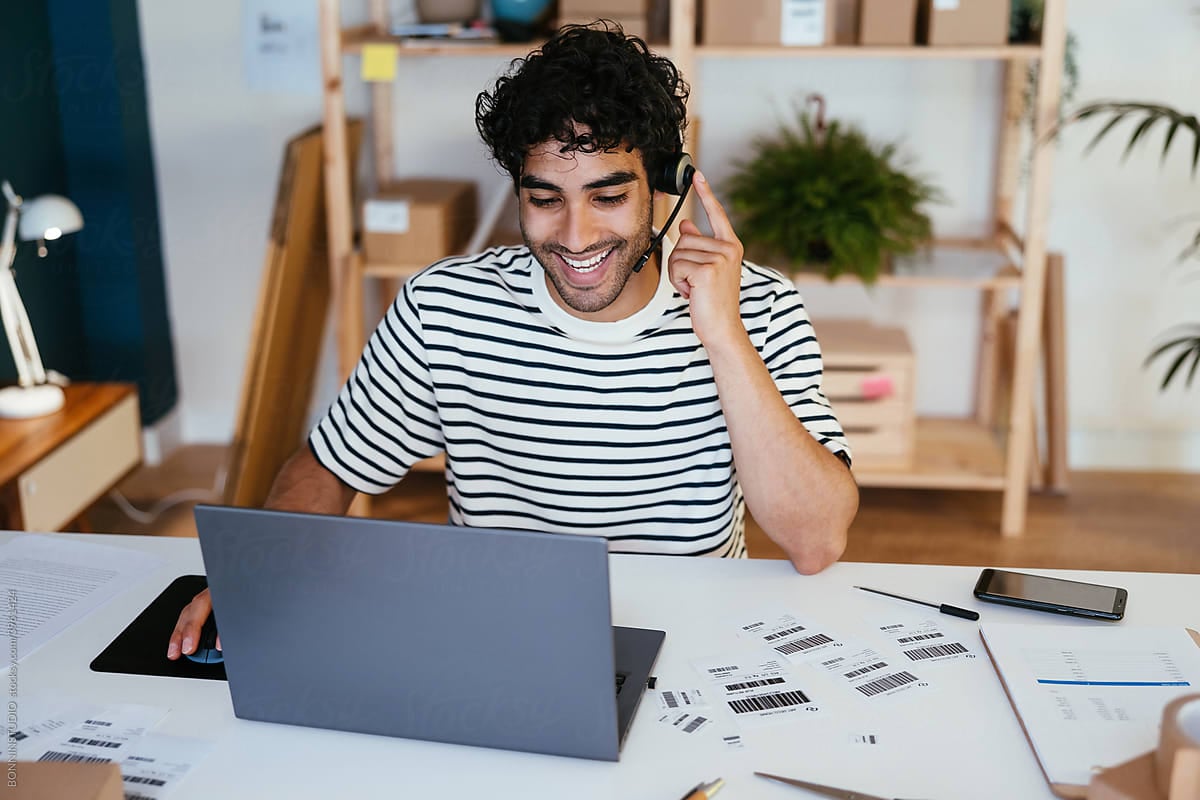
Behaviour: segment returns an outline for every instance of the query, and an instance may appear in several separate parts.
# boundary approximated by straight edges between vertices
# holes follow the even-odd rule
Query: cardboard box
[[[823,390],[847,437],[855,469],[906,469],[912,466],[915,451],[914,358],[907,336],[902,329],[879,327],[864,320],[814,320],[813,325],[822,351],[824,368]]]
[[[898,46],[913,45],[915,40],[918,5],[918,0],[861,0],[858,43],[865,46]]]
[[[702,21],[702,44],[726,46],[752,45],[771,46],[819,46],[833,44],[836,39],[836,19],[839,0],[705,0]]]
[[[634,36],[647,41],[649,34],[649,27],[646,18],[633,16],[629,17],[623,16],[618,17],[600,12],[575,16],[568,16],[560,15],[558,23],[559,27],[570,24],[588,25],[599,19],[610,20],[620,25],[626,36]]]
[[[644,17],[650,9],[650,0],[559,0],[559,15],[563,18],[569,17],[590,16],[594,19],[599,18],[634,17],[639,16]]]
[[[363,246],[366,260],[371,263],[422,265],[462,252],[476,227],[478,218],[476,186],[473,182],[441,179],[406,179],[385,185],[363,205]]]
[[[121,773],[118,765],[113,763],[99,764],[56,762],[17,762],[10,766],[10,771],[15,773],[15,787],[9,787],[9,793],[2,795],[13,800],[49,800],[53,798],[69,798],[73,800],[123,800],[125,795]]]
[[[1010,19],[1010,0],[920,0],[918,29],[920,42],[931,46],[1002,45],[1007,43]]]

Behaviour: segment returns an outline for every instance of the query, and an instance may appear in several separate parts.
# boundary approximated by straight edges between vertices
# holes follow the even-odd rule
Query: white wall
[[[241,4],[236,0],[213,0],[204,4],[157,0],[140,5],[171,305],[180,375],[182,434],[186,441],[227,441],[232,435],[282,144],[292,134],[320,118],[320,98],[263,94],[247,90],[241,67]],[[1189,182],[1181,139],[1163,170],[1148,150],[1119,166],[1120,136],[1085,159],[1081,151],[1094,127],[1068,131],[1057,159],[1050,246],[1065,253],[1068,272],[1069,379],[1072,462],[1076,467],[1200,468],[1200,388],[1157,393],[1158,372],[1144,372],[1139,364],[1160,331],[1175,323],[1196,320],[1197,285],[1184,282],[1185,271],[1171,268],[1173,256],[1186,244],[1187,226],[1167,232],[1167,222],[1188,211],[1200,215],[1200,184]],[[718,186],[755,133],[768,128],[809,90],[825,93],[833,115],[851,119],[879,139],[902,139],[917,166],[943,188],[951,203],[932,210],[940,235],[980,234],[989,218],[1000,74],[997,64],[971,62],[786,59],[701,60],[696,109],[703,117],[702,166]],[[1108,97],[1156,99],[1200,112],[1200,97],[1187,82],[1200,72],[1200,18],[1192,13],[1200,0],[1071,0],[1068,24],[1081,40],[1079,101]],[[473,98],[504,66],[491,58],[405,60],[396,90],[397,126],[397,163],[402,171],[478,179],[485,193],[502,181],[478,142],[473,123]],[[807,287],[807,302],[817,315],[866,315],[907,326],[920,359],[918,405],[924,413],[962,414],[969,407],[975,343],[977,296],[958,290],[873,290]],[[336,389],[326,364],[322,400]],[[363,93],[355,90],[350,107],[363,110]]]

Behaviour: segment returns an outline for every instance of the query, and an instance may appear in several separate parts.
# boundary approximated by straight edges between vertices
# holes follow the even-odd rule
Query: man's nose
[[[598,242],[597,229],[593,216],[588,210],[580,208],[572,208],[567,211],[564,228],[560,243],[573,254],[582,255],[587,253]]]

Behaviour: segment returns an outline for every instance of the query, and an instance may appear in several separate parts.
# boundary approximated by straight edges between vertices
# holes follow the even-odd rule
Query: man
[[[742,262],[743,248],[704,176],[697,171],[692,185],[714,233],[709,237],[688,220],[639,272],[633,267],[651,246],[653,193],[649,177],[681,151],[688,88],[674,66],[619,30],[569,26],[477,98],[477,125],[494,158],[513,178],[525,246],[442,260],[407,281],[335,403],[278,476],[266,505],[277,509],[332,514],[345,513],[356,492],[383,493],[422,458],[446,451],[451,523],[607,536],[612,551],[744,557],[745,506],[801,573],[816,573],[839,558],[858,503],[844,436],[822,393],[820,351],[799,295],[779,273]],[[168,658],[192,651],[212,606],[205,591],[184,610],[169,645]]]

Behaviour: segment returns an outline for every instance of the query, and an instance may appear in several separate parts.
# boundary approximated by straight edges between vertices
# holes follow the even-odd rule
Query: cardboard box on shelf
[[[476,185],[472,182],[453,180],[416,178],[400,180],[381,186],[378,192],[365,202],[363,212],[363,245],[366,261],[373,263],[404,264],[427,264],[462,251],[473,232],[478,218]]]
[[[859,44],[866,46],[896,46],[913,45],[915,40],[918,0],[862,0],[859,24]]]
[[[599,19],[610,20],[620,25],[625,36],[635,36],[644,40],[648,40],[649,28],[645,17],[618,17],[603,13],[598,11],[597,13],[574,16],[560,16],[558,23],[559,27],[571,24],[578,24],[585,25],[590,24]]]
[[[914,358],[907,336],[902,329],[876,326],[867,320],[813,320],[814,329],[820,342],[824,365],[823,390],[849,440],[855,469],[903,469],[911,467],[915,453]]]
[[[561,18],[584,16],[591,16],[595,18],[607,18],[645,16],[650,8],[650,0],[559,0],[559,14]]]
[[[1007,41],[1010,18],[1011,0],[920,0],[918,27],[918,42],[934,46],[1004,45]]]
[[[705,0],[702,18],[702,44],[725,46],[755,45],[766,46],[819,46],[833,44],[836,40],[836,19],[840,0]]]

